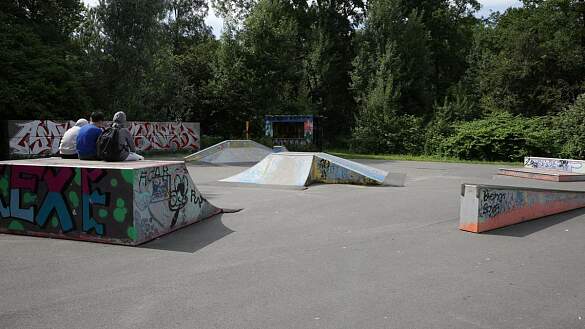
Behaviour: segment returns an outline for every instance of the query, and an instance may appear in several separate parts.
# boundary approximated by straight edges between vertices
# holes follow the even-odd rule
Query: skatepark
[[[0,283],[4,297],[0,302],[0,327],[33,328],[383,328],[580,328],[585,326],[585,282],[583,278],[585,220],[585,209],[578,209],[477,234],[459,230],[463,182],[472,186],[501,186],[551,190],[585,191],[585,182],[557,182],[498,175],[501,166],[495,165],[401,161],[359,160],[359,164],[384,172],[406,174],[405,186],[380,186],[315,183],[303,189],[261,184],[228,184],[219,181],[247,171],[253,164],[221,165],[187,162],[185,167],[198,192],[214,209],[241,210],[237,212],[223,212],[135,247],[7,234],[0,234],[2,276]]]

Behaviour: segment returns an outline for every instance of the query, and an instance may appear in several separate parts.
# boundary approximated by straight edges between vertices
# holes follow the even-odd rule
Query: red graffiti
[[[18,132],[10,138],[10,147],[12,153],[28,155],[50,154],[54,154],[58,153],[59,144],[62,136],[67,130],[75,124],[73,121],[63,122],[56,122],[48,120],[34,120],[28,122],[16,124],[21,127]]]
[[[73,168],[68,167],[64,167],[59,170],[58,174],[55,174],[52,169],[48,167],[44,175],[44,180],[47,184],[47,188],[49,192],[61,192],[72,178],[74,174]]]
[[[194,151],[199,149],[199,140],[198,131],[191,127],[192,123],[170,122],[130,122],[129,129],[134,139],[136,146],[139,151],[186,149]],[[53,155],[59,153],[59,144],[64,133],[75,124],[73,121],[62,122],[58,122],[47,120],[35,120],[16,124],[19,128],[16,134],[10,137],[10,150],[11,154],[31,156],[32,155]]]
[[[44,169],[43,167],[35,166],[14,166],[11,172],[11,180],[10,184],[12,189],[26,189],[32,191],[36,191],[37,189],[38,178],[42,177]]]
[[[82,193],[85,194],[89,194],[90,192],[90,185],[89,187],[90,182],[96,182],[100,180],[103,175],[105,175],[104,171],[100,169],[82,169]]]
[[[142,151],[157,150],[170,150],[183,149],[198,150],[199,148],[197,133],[192,129],[183,123],[161,122],[132,122],[130,131],[134,138],[135,143],[138,149]]]

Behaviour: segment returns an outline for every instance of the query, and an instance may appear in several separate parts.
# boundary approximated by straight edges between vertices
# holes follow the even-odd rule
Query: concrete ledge
[[[581,160],[565,159],[554,158],[534,157],[524,157],[524,167],[527,168],[541,169],[556,170],[565,172],[569,172],[585,174],[585,161]]]
[[[138,245],[223,211],[211,205],[197,189],[183,161],[145,161],[112,163],[52,158],[48,159],[0,161],[0,232],[128,245]]]
[[[531,188],[512,186],[506,186],[475,184],[462,184],[460,200],[460,221],[459,226],[461,230],[478,233],[542,217],[580,208],[585,207],[585,192],[564,190]]]
[[[520,168],[499,168],[499,174],[501,175],[518,177],[532,179],[561,182],[585,181],[585,174],[549,169]]]

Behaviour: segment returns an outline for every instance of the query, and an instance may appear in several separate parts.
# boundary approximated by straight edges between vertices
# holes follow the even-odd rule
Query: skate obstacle
[[[28,160],[0,161],[0,233],[6,233],[131,245],[138,245],[188,225],[223,212],[209,203],[196,187],[183,161],[147,161],[112,163],[97,161],[68,160],[55,158]]]
[[[218,164],[252,163],[256,163],[260,161],[268,155],[274,152],[273,150],[259,143],[249,140],[227,140],[185,157],[185,161],[196,161],[205,163]]]
[[[272,153],[254,166],[238,174],[222,180],[219,182],[251,184],[292,186],[303,187],[315,183],[338,184],[381,185],[404,186],[405,174],[390,173],[352,161],[324,153],[295,152]]]
[[[524,157],[524,168],[499,168],[499,174],[502,175],[525,178],[543,180],[560,182],[585,181],[585,161],[581,160],[550,158],[536,157]]]
[[[585,192],[559,189],[532,188],[516,186],[506,186],[479,184],[462,184],[460,200],[460,221],[459,226],[461,230],[478,233],[487,231],[530,220],[547,216],[579,208],[585,207]]]

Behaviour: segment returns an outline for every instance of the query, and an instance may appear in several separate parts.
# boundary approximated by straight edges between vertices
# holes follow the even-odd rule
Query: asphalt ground
[[[314,185],[306,190],[231,186],[215,182],[247,168],[242,166],[188,166],[191,174],[199,188],[211,203],[224,208],[244,208],[239,212],[220,215],[185,228],[139,247],[130,247],[84,242],[0,234],[0,328],[585,328],[585,208],[480,234],[457,230],[461,182],[570,187],[585,191],[585,183],[545,183],[510,177],[493,177],[499,166],[485,165],[392,161],[359,161],[381,169],[408,174],[405,187],[372,187],[341,185]]]

